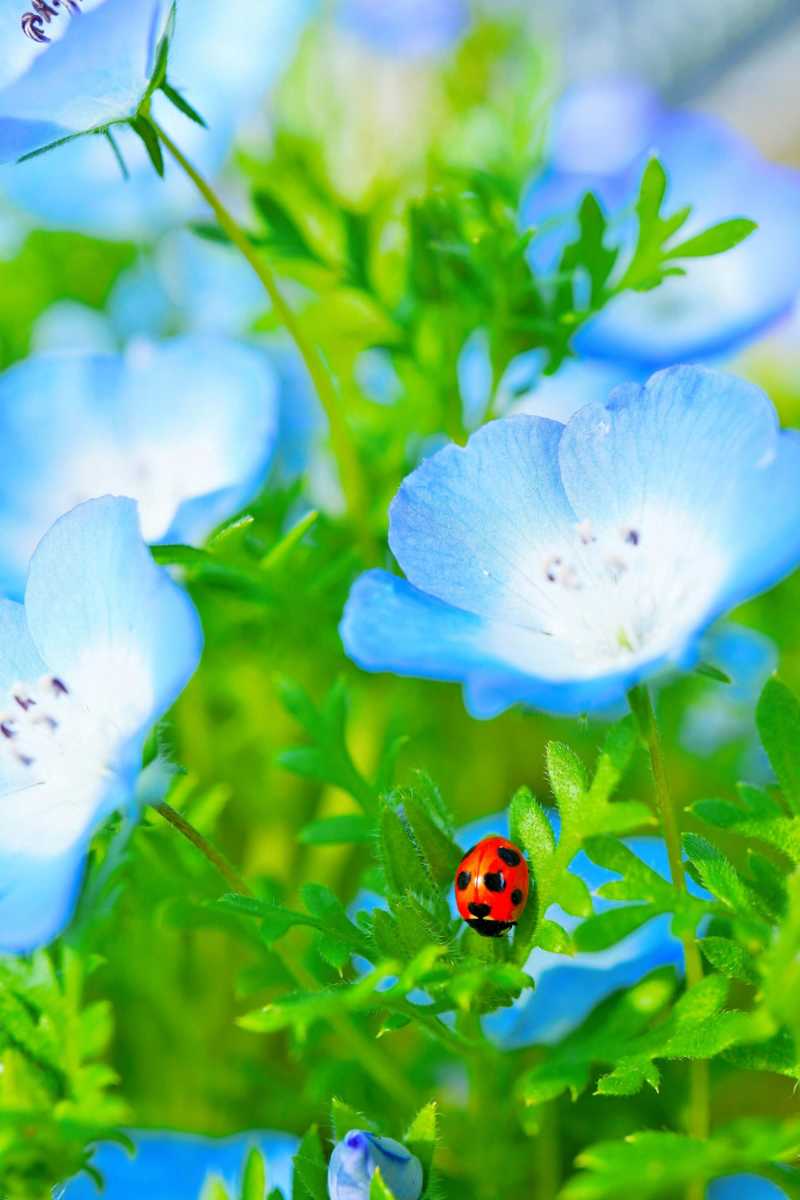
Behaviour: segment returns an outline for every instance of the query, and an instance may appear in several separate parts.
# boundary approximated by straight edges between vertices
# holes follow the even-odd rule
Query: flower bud
[[[328,1177],[328,1191],[330,1200],[368,1200],[371,1180],[377,1168],[396,1200],[419,1200],[423,1186],[423,1171],[419,1160],[400,1144],[391,1138],[379,1137],[365,1131],[351,1130],[335,1147],[329,1164]]]

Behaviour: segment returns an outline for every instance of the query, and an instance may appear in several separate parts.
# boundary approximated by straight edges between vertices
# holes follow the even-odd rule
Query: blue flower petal
[[[390,547],[412,584],[441,600],[492,620],[505,620],[536,629],[548,587],[542,567],[553,544],[558,544],[577,520],[564,493],[559,476],[558,447],[564,426],[541,419],[520,416],[490,423],[472,436],[466,448],[451,445],[424,461],[404,482],[390,508]]]
[[[709,1184],[706,1193],[706,1200],[787,1200],[787,1193],[776,1184],[769,1180],[753,1174],[737,1174],[718,1179]]]
[[[9,594],[20,595],[29,558],[39,538],[60,514],[82,500],[107,493],[123,493],[139,500],[143,532],[148,541],[200,542],[221,521],[247,502],[263,483],[278,438],[278,379],[265,354],[224,339],[197,336],[149,346],[140,345],[126,358],[86,354],[34,355],[0,376],[0,443],[3,466],[0,481],[0,587]]]
[[[133,5],[127,0],[105,0],[98,8],[71,18],[62,12],[57,19],[68,23],[63,35],[35,58],[26,72],[0,92],[0,163],[40,148],[59,137],[84,132],[134,115],[144,95],[154,69],[156,44],[164,29],[169,9],[168,0],[141,0]]]
[[[316,6],[316,0],[262,0],[255,6],[248,0],[192,0],[192,4],[179,4],[169,60],[169,80],[205,118],[209,127],[204,130],[186,119],[160,93],[153,96],[153,115],[203,173],[216,176],[228,157],[240,121],[251,113],[289,60],[298,37]],[[129,171],[129,181],[122,180],[117,163],[104,138],[83,138],[0,173],[1,185],[11,199],[49,225],[107,237],[151,239],[161,229],[206,211],[191,182],[169,161],[163,181],[157,177],[138,137],[123,126],[114,132]],[[145,8],[145,4],[121,0],[131,11]],[[73,22],[83,30],[88,15]],[[58,173],[59,187],[52,187],[53,171]]]
[[[447,50],[462,36],[469,24],[469,10],[466,0],[392,0],[391,5],[382,0],[340,0],[336,15],[340,24],[360,37],[376,50],[397,57],[419,57],[437,54]]]
[[[655,374],[643,388],[618,389],[606,407],[593,405],[580,410],[569,423],[560,445],[561,478],[578,518],[591,517],[597,535],[634,529],[644,551],[649,537],[653,553],[644,583],[656,597],[661,588],[671,588],[677,608],[673,646],[678,654],[682,636],[687,644],[720,613],[782,578],[800,559],[800,437],[779,430],[774,407],[758,388],[732,376],[698,367],[677,367]]]
[[[0,600],[0,691],[5,692],[16,682],[22,680],[34,680],[44,675],[47,669],[30,635],[23,605],[11,600]]]
[[[381,1137],[362,1130],[350,1130],[335,1147],[329,1163],[327,1181],[330,1200],[369,1200],[371,1179],[378,1169],[396,1200],[419,1200],[423,1185],[423,1171],[419,1160],[402,1145],[391,1138]]]
[[[292,1159],[297,1147],[297,1139],[288,1134],[257,1131],[239,1134],[221,1140],[171,1132],[131,1131],[137,1152],[133,1159],[121,1146],[111,1143],[100,1144],[91,1164],[103,1174],[106,1185],[104,1195],[110,1200],[168,1200],[197,1200],[211,1174],[220,1177],[231,1195],[238,1195],[247,1156],[252,1148],[260,1150],[266,1161],[270,1187],[278,1187],[288,1196],[291,1187]],[[97,1188],[87,1176],[80,1176],[68,1183],[63,1193],[63,1200],[96,1200]]]
[[[26,954],[52,941],[67,925],[76,904],[85,868],[87,839],[80,838],[60,854],[53,856],[6,852],[3,822],[0,818],[0,954]],[[0,810],[10,802],[0,789]],[[24,815],[24,793],[18,814]]]
[[[202,634],[196,612],[186,593],[155,563],[141,537],[135,501],[109,496],[83,503],[59,519],[43,539],[32,559],[24,603],[31,636],[49,670],[68,681],[71,689],[96,711],[101,712],[133,740],[141,736],[173,702],[197,667],[202,647]]]

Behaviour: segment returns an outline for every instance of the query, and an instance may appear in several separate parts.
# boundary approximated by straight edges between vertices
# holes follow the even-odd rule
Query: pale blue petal
[[[442,53],[457,42],[469,26],[469,9],[465,0],[392,0],[391,5],[382,0],[340,0],[336,13],[337,19],[341,25],[361,38],[376,50],[394,57],[416,57]]]
[[[209,123],[205,130],[186,119],[159,93],[153,99],[153,115],[203,173],[216,176],[229,155],[238,126],[258,105],[292,56],[299,35],[315,9],[316,0],[262,0],[255,6],[248,0],[195,0],[178,6],[175,31],[170,50],[169,78]],[[206,217],[208,213],[190,181],[168,160],[165,179],[158,179],[139,139],[123,126],[114,131],[131,176],[126,183],[104,138],[82,138],[43,156],[0,173],[0,186],[17,203],[51,227],[82,230],[95,236],[152,239],[158,231],[192,217]],[[121,0],[132,11],[142,6]],[[52,187],[54,170],[58,177],[58,187]]]
[[[778,653],[776,645],[770,638],[754,629],[728,623],[711,632],[704,646],[703,658],[727,674],[731,681],[727,686],[704,679],[701,693],[685,708],[680,733],[681,744],[693,754],[707,755],[734,741],[747,739],[750,743],[747,757],[748,777],[752,779],[754,767],[760,778],[770,769],[766,756],[757,739],[754,709],[758,697],[767,679],[778,667]]]
[[[57,517],[83,500],[109,493],[126,494],[139,500],[143,532],[147,540],[197,542],[249,500],[263,485],[278,435],[278,379],[265,353],[223,339],[197,336],[147,346],[139,345],[126,357],[63,353],[32,356],[0,376],[0,545],[0,586],[8,595],[21,595],[30,556],[43,533]]]
[[[215,1139],[174,1132],[130,1131],[138,1152],[133,1159],[120,1145],[105,1143],[98,1148],[92,1163],[104,1176],[107,1200],[160,1200],[198,1200],[206,1180],[212,1175],[220,1177],[231,1195],[238,1195],[245,1161],[251,1148],[259,1149],[266,1159],[269,1187],[278,1187],[288,1196],[291,1187],[292,1159],[297,1147],[297,1139],[289,1134],[257,1131],[239,1134],[223,1139]],[[64,1200],[97,1200],[97,1188],[87,1176],[81,1176],[68,1183],[63,1194]]]
[[[574,663],[558,641],[500,621],[489,621],[427,595],[396,576],[377,570],[363,574],[352,587],[339,631],[347,654],[363,669],[465,684],[465,702],[470,713],[477,718],[492,718],[518,702],[560,714],[603,709],[623,697],[632,684],[657,668],[658,663],[646,662],[627,672],[614,672],[594,678],[574,679]]]
[[[56,856],[38,856],[7,853],[3,850],[2,811],[10,804],[17,806],[19,816],[24,816],[25,794],[0,795],[0,910],[0,954],[24,954],[49,943],[60,934],[69,922],[76,904],[85,868],[88,837],[80,838],[64,852]]]
[[[484,420],[491,397],[493,375],[488,337],[484,330],[476,330],[466,341],[458,357],[457,370],[462,403],[464,427],[469,430],[475,429]]]
[[[48,667],[97,710],[116,722],[121,731],[135,739],[161,716],[176,698],[196,668],[203,644],[198,616],[188,597],[154,561],[141,537],[134,500],[106,497],[81,504],[56,522],[42,540],[32,560],[25,599],[27,617],[32,639]]]
[[[17,681],[36,680],[46,673],[46,668],[32,639],[28,629],[24,606],[14,601],[2,599],[0,603],[0,694],[6,691]]]
[[[530,628],[539,628],[541,608],[547,606],[545,567],[548,555],[575,526],[576,519],[560,483],[557,448],[564,426],[537,418],[520,416],[490,423],[472,436],[466,448],[451,445],[424,461],[403,483],[391,506],[389,540],[393,553],[413,585],[442,600],[489,619],[509,621]]]
[[[696,621],[698,630],[730,607],[779,580],[800,561],[800,437],[779,430],[775,411],[767,397],[753,385],[723,373],[698,367],[677,367],[655,374],[642,389],[620,388],[605,407],[593,405],[579,411],[566,428],[559,450],[563,484],[579,518],[591,517],[598,531],[640,527],[642,543],[647,536],[665,544],[665,555],[676,556],[676,547],[670,544],[671,523],[690,534],[672,571],[694,572],[697,586],[706,585],[712,558],[715,583],[707,598],[707,609]]]
[[[498,388],[497,410],[501,413],[524,413],[529,415],[543,417],[565,423],[581,408],[590,403],[605,403],[612,391],[623,383],[634,380],[641,381],[634,368],[627,365],[582,359],[567,359],[553,376],[542,373],[542,352],[535,351],[519,356],[509,365]]]
[[[156,45],[164,28],[169,8],[167,0],[141,0],[133,5],[127,0],[104,0],[103,4],[89,12],[71,17],[62,12],[56,20],[69,23],[62,37],[37,56],[26,72],[0,92],[0,162],[6,162],[48,144],[55,137],[82,132],[134,115],[145,92],[153,70]]]

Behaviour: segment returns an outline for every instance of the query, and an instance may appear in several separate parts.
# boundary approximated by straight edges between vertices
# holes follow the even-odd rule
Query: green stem
[[[372,541],[365,515],[367,511],[367,491],[360,463],[351,439],[338,394],[317,348],[309,339],[296,315],[284,298],[270,269],[233,216],[223,204],[210,185],[150,114],[148,118],[165,149],[188,177],[210,207],[219,225],[250,265],[265,289],[276,312],[292,338],[307,368],[328,420],[332,448],[338,465],[342,487],[350,517],[359,529],[364,549],[372,558]]]
[[[655,796],[667,849],[673,886],[686,891],[686,882],[682,859],[679,827],[668,784],[662,747],[655,714],[647,686],[639,685],[630,691],[628,700],[650,758]],[[692,1137],[702,1140],[708,1139],[710,1127],[710,1094],[708,1061],[693,1059],[690,1063],[689,1102],[687,1118],[687,1130]],[[703,979],[702,959],[696,942],[689,934],[682,937],[687,984],[692,987]],[[704,1181],[692,1182],[687,1192],[687,1200],[702,1200],[704,1193]]]
[[[386,1093],[392,1095],[400,1105],[412,1112],[416,1111],[417,1096],[395,1065],[383,1055],[373,1040],[362,1033],[346,1014],[333,1014],[329,1019],[340,1038],[350,1047],[356,1061]],[[256,899],[252,889],[225,857],[189,822],[166,802],[161,802],[153,807],[211,863],[218,872],[238,894]],[[295,985],[309,991],[317,990],[317,982],[311,973],[301,964],[289,963],[278,947],[272,945],[272,952],[279,958]]]

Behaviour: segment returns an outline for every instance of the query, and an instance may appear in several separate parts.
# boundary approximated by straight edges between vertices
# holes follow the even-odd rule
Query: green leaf
[[[760,737],[787,802],[794,812],[800,812],[800,702],[791,690],[775,677],[767,681],[758,702],[756,716]]]
[[[640,186],[636,204],[636,210],[641,228],[647,231],[657,223],[663,202],[666,194],[667,180],[666,172],[657,157],[651,156],[646,165],[640,182]]]
[[[438,1133],[438,1111],[436,1101],[431,1101],[419,1111],[409,1127],[403,1140],[408,1150],[418,1158],[422,1164],[427,1184],[433,1165]]]
[[[712,663],[702,662],[695,667],[695,673],[723,684],[731,684],[732,680],[730,676]]]
[[[397,801],[401,806],[418,848],[434,880],[441,885],[450,885],[457,867],[462,857],[462,851],[454,841],[439,825],[430,812],[418,790],[405,790],[397,795]]]
[[[276,255],[289,259],[303,259],[320,263],[320,257],[311,246],[296,220],[276,196],[263,190],[258,190],[253,195],[253,203],[269,229],[269,245]]]
[[[683,834],[683,845],[692,864],[696,869],[703,885],[736,913],[747,917],[760,915],[754,907],[753,899],[739,873],[730,861],[706,839],[696,834]]]
[[[334,1139],[339,1142],[350,1132],[354,1130],[361,1130],[371,1132],[375,1132],[374,1124],[360,1112],[339,1098],[333,1097],[331,1113],[331,1123]]]
[[[546,762],[549,781],[563,819],[579,820],[588,788],[588,779],[585,768],[580,760],[570,747],[563,743],[550,742],[546,749]]]
[[[302,1139],[294,1159],[292,1200],[328,1200],[327,1177],[327,1167],[317,1126],[312,1126]]]
[[[253,1148],[248,1154],[245,1164],[242,1181],[240,1200],[264,1200],[267,1187],[266,1163],[259,1149]]]
[[[303,827],[298,834],[298,839],[302,844],[313,845],[321,845],[364,844],[370,841],[374,832],[374,823],[368,816],[361,814],[343,814],[330,817],[317,819]]]
[[[190,120],[204,128],[207,128],[207,124],[204,119],[185,98],[179,91],[171,86],[165,77],[160,85],[160,89],[173,105]]]
[[[409,892],[420,897],[430,897],[434,887],[408,831],[395,809],[385,804],[379,820],[379,841],[381,858],[391,895],[400,898]]]
[[[555,897],[558,904],[569,914],[578,917],[587,917],[592,914],[593,908],[591,894],[588,887],[582,879],[568,871],[556,882]]]
[[[522,787],[515,794],[511,802],[509,812],[510,829],[512,840],[524,849],[530,861],[535,881],[541,873],[547,873],[549,861],[555,851],[556,843],[551,824],[544,810],[527,787]]]
[[[759,980],[758,974],[753,967],[751,958],[739,944],[731,939],[718,936],[708,936],[699,941],[700,948],[709,963],[729,979],[737,979],[750,984],[757,984]]]
[[[599,757],[590,791],[591,800],[594,808],[610,800],[629,767],[638,744],[638,734],[632,713],[624,718],[610,729],[606,737],[601,755]]]
[[[628,905],[591,916],[574,930],[573,937],[578,952],[594,952],[606,949],[620,941],[661,911],[657,905],[647,904]]]
[[[740,244],[757,229],[757,224],[751,220],[743,218],[732,218],[707,228],[702,233],[669,248],[663,257],[668,258],[688,258],[713,256],[724,252]],[[722,682],[730,682],[726,677]]]
[[[377,1168],[371,1179],[369,1195],[369,1200],[394,1200],[394,1195],[384,1181],[379,1168]]]
[[[163,179],[164,173],[164,163],[163,154],[159,137],[153,125],[146,116],[139,114],[130,121],[130,126],[139,137],[145,148],[152,164],[158,175]]]

